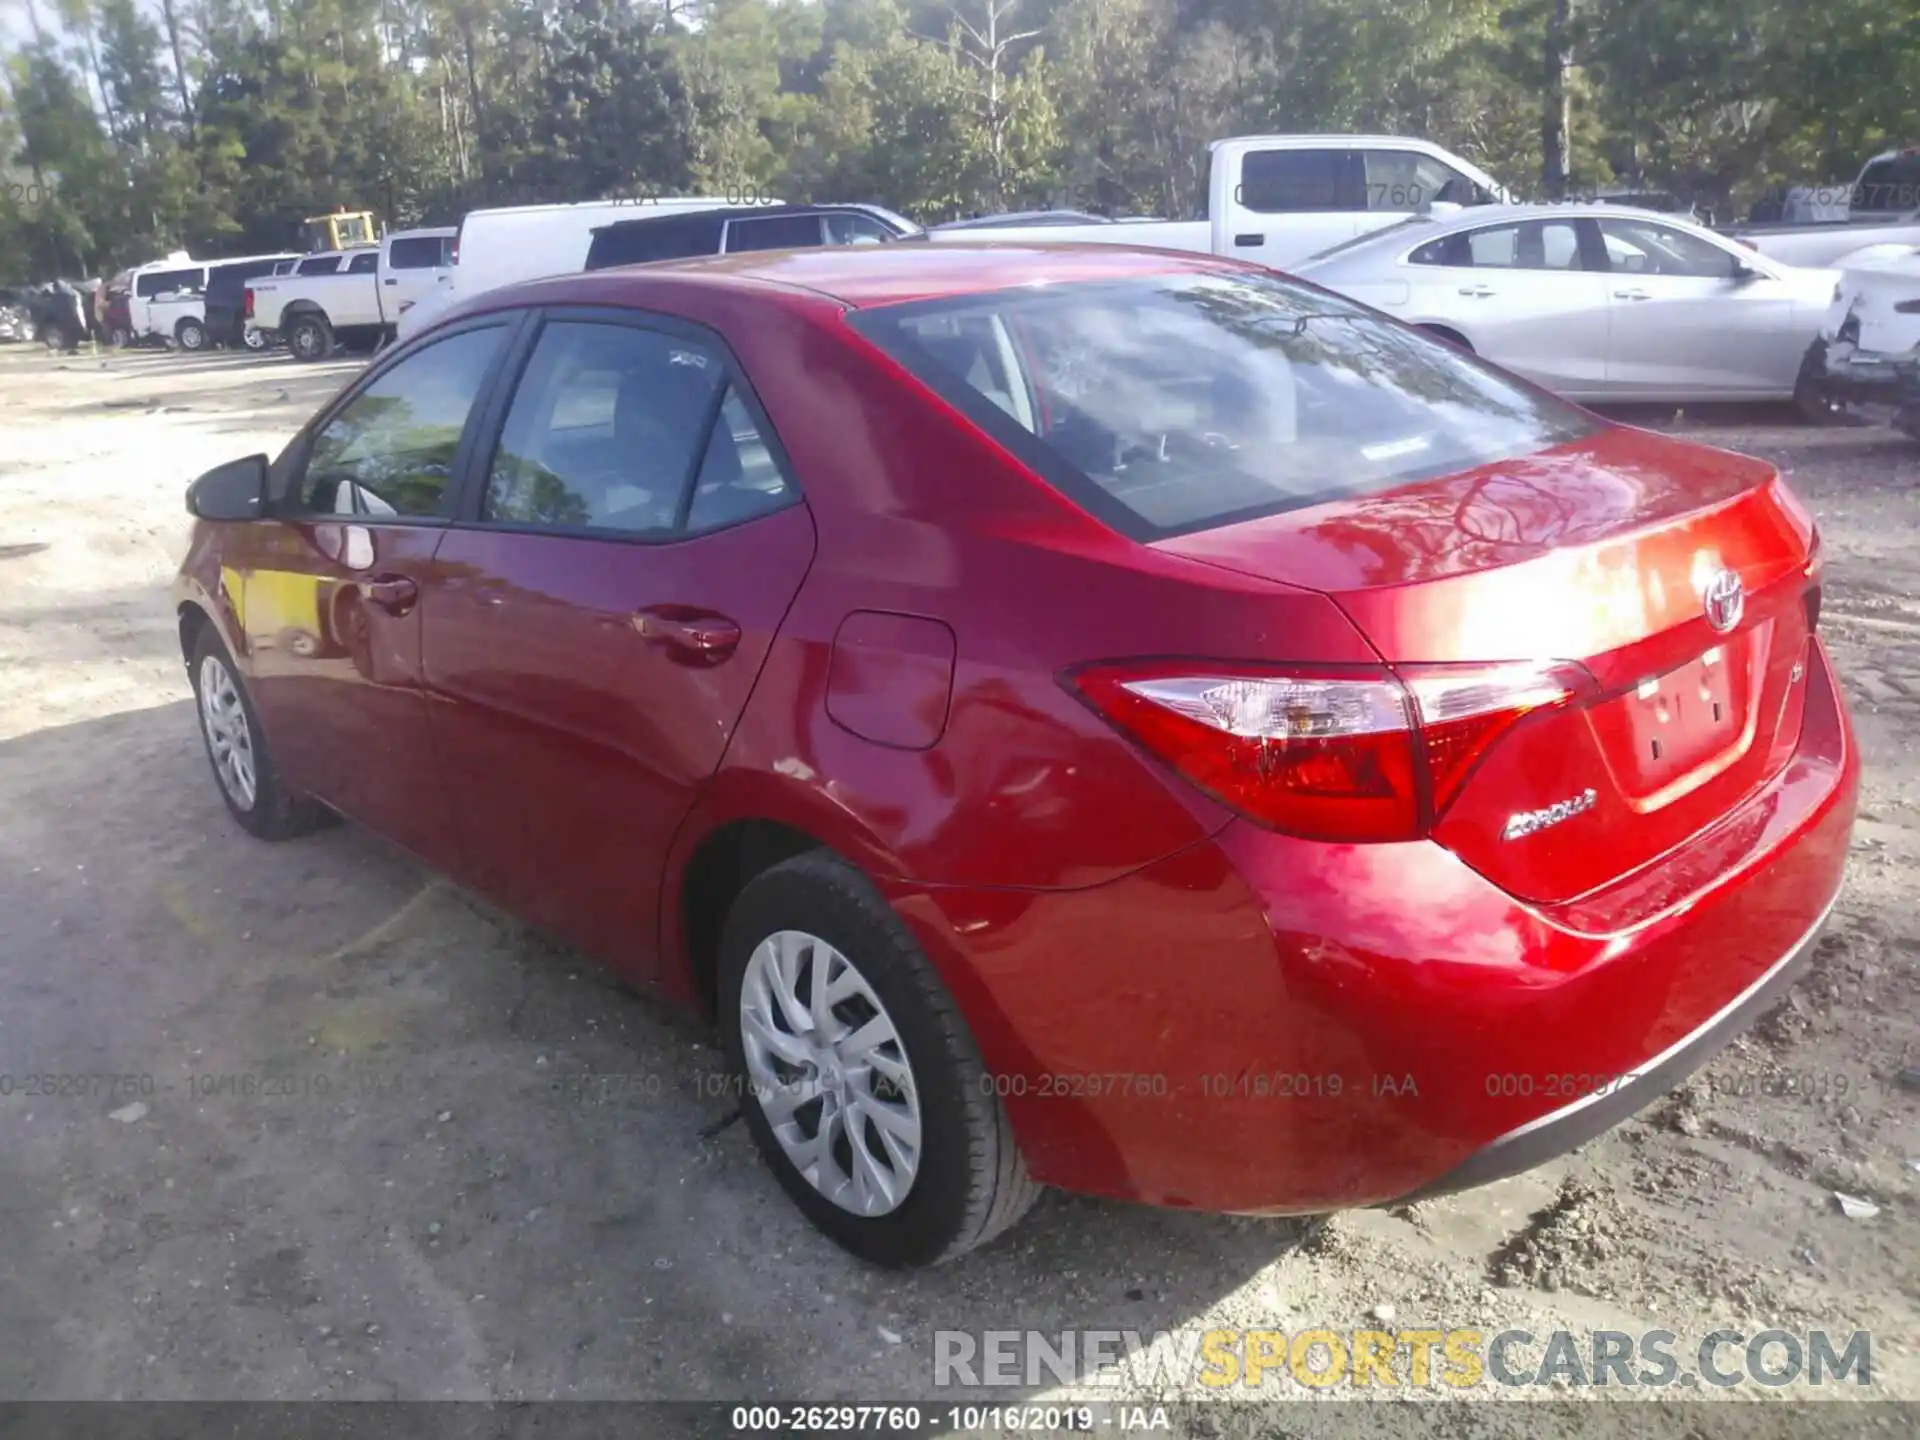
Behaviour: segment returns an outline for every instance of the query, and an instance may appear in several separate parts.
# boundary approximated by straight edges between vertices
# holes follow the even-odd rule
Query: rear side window
[[[465,331],[426,346],[392,366],[325,422],[313,439],[296,503],[301,512],[386,517],[430,517],[439,515],[460,440],[470,412],[507,331],[496,325]]]
[[[733,220],[728,226],[726,244],[727,252],[816,247],[823,243],[822,223],[819,214],[803,214]]]
[[[142,274],[136,282],[136,293],[142,297],[150,297],[171,292],[195,291],[204,287],[206,271],[199,268],[150,272]]]
[[[1851,199],[1852,207],[1862,210],[1908,211],[1920,207],[1920,153],[1902,155],[1874,162],[1865,167]]]
[[[1369,209],[1361,156],[1357,151],[1315,149],[1251,151],[1243,156],[1241,181],[1236,188],[1235,202],[1244,208],[1259,213],[1320,212],[1355,212]]]
[[[794,494],[717,351],[679,336],[627,325],[557,322],[545,327],[517,390],[491,464],[482,519],[529,526],[604,531],[662,538],[731,524],[782,507]]]
[[[1417,249],[1409,256],[1410,264],[1483,269],[1571,270],[1584,269],[1576,222],[1564,220],[1521,222],[1450,234]]]
[[[718,253],[720,222],[699,215],[645,220],[602,227],[595,231],[584,268],[589,271],[618,266]]]
[[[338,273],[342,258],[337,254],[303,260],[297,263],[294,273],[300,276],[307,276]]]
[[[348,267],[349,273],[355,274],[377,272],[379,256],[377,251],[369,250],[353,256]]]
[[[1079,505],[1120,532],[1144,541],[1388,489],[1420,479],[1532,453],[1590,433],[1593,422],[1565,402],[1531,390],[1437,340],[1272,276],[1202,275],[1054,286],[864,310],[851,321]]]
[[[444,264],[449,237],[429,236],[413,236],[393,239],[388,248],[388,265],[390,269],[436,268]]]
[[[233,263],[214,268],[210,273],[208,290],[218,289],[224,292],[237,290],[245,280],[273,272],[277,262],[269,259]]]

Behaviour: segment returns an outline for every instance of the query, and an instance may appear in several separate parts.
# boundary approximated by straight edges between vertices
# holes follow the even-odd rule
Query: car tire
[[[127,349],[133,344],[133,337],[130,331],[126,327],[116,326],[109,331],[108,338],[108,345],[114,349]]]
[[[203,628],[194,646],[189,671],[201,733],[217,787],[229,811],[245,830],[259,839],[276,841],[294,838],[320,828],[332,819],[331,813],[314,800],[288,790],[270,753],[253,703],[225,645],[210,624]]]
[[[784,1189],[818,1229],[859,1258],[892,1269],[939,1264],[990,1240],[1025,1214],[1041,1191],[1029,1176],[983,1061],[955,1003],[901,919],[868,880],[849,864],[825,851],[812,851],[774,866],[748,883],[729,910],[721,941],[719,982],[722,1037],[754,1141]],[[814,977],[829,978],[843,993],[828,1010],[839,1037],[823,1046],[801,1037],[775,990],[785,954],[792,956],[790,994],[811,995]],[[762,1035],[771,1018],[781,1047],[813,1059],[780,1062],[759,1038],[750,1059],[746,1031],[750,1011]],[[892,1186],[855,1179],[880,1172],[855,1158],[846,1118],[852,1114],[867,1157],[882,1154]],[[817,1142],[823,1130],[830,1136],[811,1179],[791,1152]],[[884,1038],[863,1051],[842,1051],[846,1039],[872,1033],[877,1023]],[[903,1131],[917,1125],[911,1165],[905,1164]],[[892,1117],[884,1132],[871,1115],[883,1108]],[[818,1034],[809,1008],[804,1036]],[[830,1107],[840,1124],[828,1127]]]
[[[1793,406],[1804,423],[1811,425],[1830,425],[1838,416],[1839,406],[1822,380],[1825,374],[1826,340],[1816,339],[1805,352],[1792,397]]]
[[[322,315],[302,314],[293,319],[287,326],[285,332],[289,349],[297,360],[312,363],[327,359],[334,352],[335,340],[331,326]]]
[[[189,317],[177,322],[175,333],[175,339],[180,349],[185,352],[196,352],[204,350],[207,346],[207,333],[203,324]]]
[[[269,342],[265,332],[260,330],[243,326],[241,334],[243,347],[248,350],[258,352],[268,348]]]

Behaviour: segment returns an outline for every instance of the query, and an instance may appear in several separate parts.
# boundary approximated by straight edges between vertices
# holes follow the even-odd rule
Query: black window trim
[[[474,448],[456,464],[457,495],[450,524],[462,530],[561,537],[650,547],[686,543],[760,520],[806,502],[792,461],[736,355],[716,329],[674,315],[622,305],[581,303],[528,309],[521,332],[509,343],[503,362],[495,369],[484,404],[475,408],[481,423],[471,437]],[[704,346],[722,360],[722,382],[708,406],[692,466],[676,506],[676,528],[668,532],[643,532],[591,526],[566,526],[484,518],[480,513],[507,416],[541,336],[549,324],[580,323],[614,325],[662,334]],[[725,397],[730,389],[739,395],[787,487],[787,494],[776,506],[721,524],[690,531],[684,527]]]
[[[444,328],[435,327],[382,357],[304,426],[272,465],[263,517],[287,523],[346,523],[366,525],[443,528],[453,523],[479,429],[502,369],[518,343],[517,331],[526,325],[525,311],[484,313]],[[507,331],[480,384],[455,451],[449,481],[442,491],[438,511],[431,515],[343,515],[338,512],[314,512],[287,507],[287,498],[298,493],[305,479],[314,440],[320,432],[372,386],[398,366],[433,345],[473,331],[500,327]]]

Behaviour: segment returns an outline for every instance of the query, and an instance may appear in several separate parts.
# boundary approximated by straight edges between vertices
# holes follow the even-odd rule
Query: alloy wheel
[[[845,955],[827,942],[804,931],[782,930],[765,937],[748,959],[741,991],[739,1020],[749,1087],[787,1159],[812,1187],[843,1210],[868,1218],[889,1214],[905,1201],[919,1169],[922,1144],[921,1105],[911,1065],[895,1024],[873,987]]]
[[[257,794],[255,754],[245,707],[233,677],[219,656],[207,655],[201,662],[199,681],[200,712],[212,763],[223,788],[236,807],[244,811],[253,809]]]

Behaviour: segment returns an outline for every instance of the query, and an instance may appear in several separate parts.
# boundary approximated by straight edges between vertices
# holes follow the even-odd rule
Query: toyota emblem
[[[1732,630],[1740,621],[1744,608],[1744,585],[1738,574],[1728,569],[1720,569],[1709,581],[1703,590],[1703,601],[1707,618],[1714,629],[1722,633]]]

